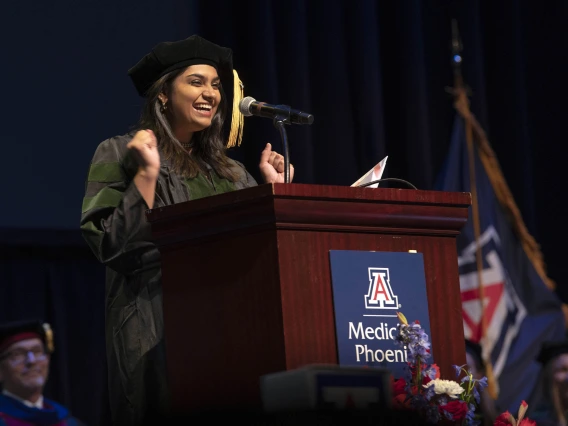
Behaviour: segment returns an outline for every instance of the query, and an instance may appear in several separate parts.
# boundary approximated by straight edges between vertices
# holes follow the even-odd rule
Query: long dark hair
[[[554,379],[554,375],[556,371],[556,366],[553,358],[544,366],[542,373],[542,392],[540,396],[540,403],[542,404],[549,403],[552,407],[553,414],[560,424],[567,425],[567,419],[565,414],[567,407],[563,406],[564,401],[560,394],[558,386]]]
[[[187,178],[195,178],[200,171],[207,172],[206,164],[212,167],[218,175],[233,182],[238,178],[231,167],[223,138],[223,125],[225,120],[227,105],[226,94],[220,85],[221,101],[209,127],[201,131],[195,132],[190,142],[190,155],[173,134],[171,127],[164,112],[162,112],[159,96],[163,92],[170,99],[174,80],[186,70],[182,69],[173,71],[163,76],[154,83],[147,92],[147,98],[138,125],[138,129],[150,129],[155,133],[162,160],[168,161],[172,170],[181,176]]]

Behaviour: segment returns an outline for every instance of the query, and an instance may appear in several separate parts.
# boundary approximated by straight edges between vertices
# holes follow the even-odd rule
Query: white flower
[[[427,384],[422,386],[426,387],[424,388],[429,388],[434,385],[434,392],[437,394],[445,394],[452,398],[457,398],[459,394],[461,394],[464,390],[457,382],[450,380],[446,380],[436,379],[431,381]]]

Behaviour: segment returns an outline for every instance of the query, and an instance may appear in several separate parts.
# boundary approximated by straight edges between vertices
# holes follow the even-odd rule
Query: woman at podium
[[[164,413],[168,404],[164,349],[160,254],[153,242],[145,214],[146,210],[257,185],[255,181],[242,164],[229,158],[226,149],[241,143],[243,118],[238,105],[243,96],[243,85],[233,67],[231,49],[219,46],[194,34],[185,40],[159,43],[128,72],[136,90],[146,100],[136,131],[104,140],[97,148],[90,165],[82,209],[81,226],[82,234],[99,260],[107,266],[106,299],[106,340],[109,375],[109,390],[113,423],[123,425],[140,424],[151,413]],[[284,182],[284,159],[267,144],[261,154],[259,167],[264,183]]]

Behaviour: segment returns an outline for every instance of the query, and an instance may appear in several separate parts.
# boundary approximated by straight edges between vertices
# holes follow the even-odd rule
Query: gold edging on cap
[[[49,324],[44,322],[43,327],[45,334],[46,348],[49,354],[54,352],[54,345],[53,332]]]
[[[244,86],[238,75],[237,71],[233,69],[234,82],[233,93],[233,101],[231,125],[229,137],[227,144],[227,148],[241,145],[244,125],[244,117],[239,108],[239,105],[244,96]]]

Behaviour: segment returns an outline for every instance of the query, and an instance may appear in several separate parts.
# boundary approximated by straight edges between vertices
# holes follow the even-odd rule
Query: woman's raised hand
[[[143,173],[146,177],[153,178],[157,178],[160,167],[160,158],[155,135],[152,130],[140,130],[135,135],[131,141],[127,144],[127,148],[133,152],[139,164],[139,173]]]
[[[284,183],[284,157],[280,154],[272,150],[271,144],[267,142],[266,146],[262,152],[259,165],[260,172],[265,183]],[[294,174],[294,168],[290,163],[290,182],[292,181]]]

